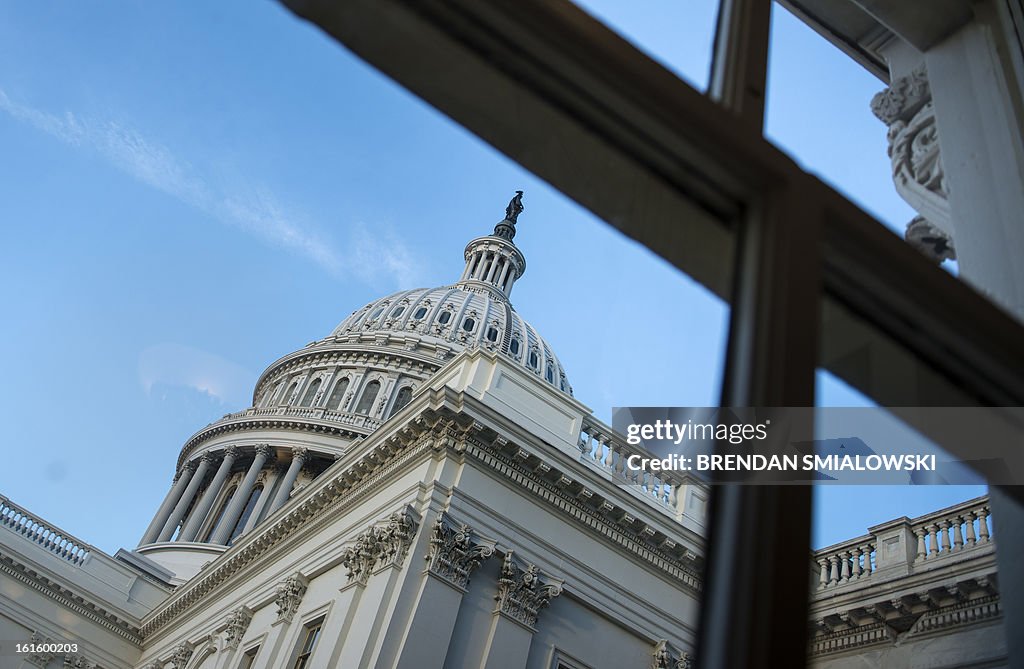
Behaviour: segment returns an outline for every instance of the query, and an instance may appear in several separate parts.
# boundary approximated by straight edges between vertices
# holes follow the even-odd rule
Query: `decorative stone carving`
[[[916,249],[934,261],[940,263],[947,259],[956,259],[956,254],[950,236],[930,223],[927,219],[917,215],[908,225],[905,234],[906,241]]]
[[[365,585],[373,569],[379,564],[383,566],[401,566],[418,525],[416,517],[411,508],[407,507],[388,516],[386,525],[372,527],[357,536],[354,544],[342,551],[341,562],[348,570],[347,579]]]
[[[473,536],[473,530],[466,524],[456,526],[445,513],[438,515],[432,530],[427,558],[429,571],[441,578],[461,588],[467,588],[471,573],[484,561],[494,554],[496,541]]]
[[[194,651],[192,645],[187,642],[183,642],[174,649],[171,660],[172,659],[175,669],[184,669],[191,658]]]
[[[373,568],[376,564],[378,552],[378,540],[376,527],[369,530],[357,536],[354,544],[343,551],[341,557],[341,563],[348,569],[347,578],[349,582],[354,581],[361,585],[365,585]]]
[[[680,652],[678,657],[673,653],[668,641],[663,639],[657,643],[652,654],[652,661],[651,665],[652,669],[693,669],[693,664],[689,654],[685,651]]]
[[[536,624],[539,611],[548,605],[551,599],[561,594],[564,581],[551,579],[543,576],[536,565],[528,564],[524,567],[519,565],[513,555],[513,551],[508,551],[505,556],[495,598],[498,603],[497,610],[532,629]]]
[[[872,112],[888,126],[889,156],[891,160],[893,178],[897,193],[921,215],[908,225],[906,236],[908,242],[937,261],[954,256],[950,237],[952,230],[948,198],[948,189],[942,164],[934,112],[926,71],[921,67],[894,81],[890,87],[876,95],[871,102]],[[921,241],[925,236],[931,241]]]
[[[274,456],[274,448],[269,444],[264,443],[257,445],[255,451],[257,455],[261,455],[268,460]]]
[[[870,103],[872,112],[881,120],[888,125],[901,118],[905,120],[911,116],[927,102],[931,100],[930,88],[927,76],[926,68],[922,65],[908,74],[893,81],[890,87],[876,94]]]
[[[99,669],[99,665],[79,655],[66,655],[63,662],[63,667],[66,669]]]
[[[228,650],[235,650],[241,641],[253,617],[253,612],[245,606],[243,606],[231,612],[228,618],[226,631],[224,637],[224,648]]]
[[[277,588],[275,598],[275,603],[278,607],[277,622],[290,623],[298,609],[302,599],[308,588],[308,578],[297,572],[284,580]]]
[[[25,659],[29,663],[44,669],[50,661],[54,659],[55,654],[46,652],[34,652],[26,656]],[[35,630],[30,637],[29,642],[38,646],[42,644],[48,644],[53,643],[52,639],[45,637]]]

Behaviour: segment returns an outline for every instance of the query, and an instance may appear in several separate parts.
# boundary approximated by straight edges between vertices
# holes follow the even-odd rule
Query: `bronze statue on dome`
[[[522,202],[523,190],[517,190],[515,196],[510,201],[506,209],[505,219],[515,224],[518,216],[524,209]]]

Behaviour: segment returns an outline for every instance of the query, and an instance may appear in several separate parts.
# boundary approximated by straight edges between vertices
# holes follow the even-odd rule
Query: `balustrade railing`
[[[81,565],[86,561],[93,549],[88,544],[45,522],[3,496],[0,496],[0,526],[5,527],[59,557],[75,565]]]
[[[949,557],[993,546],[989,520],[991,514],[988,497],[981,497],[913,519],[903,525],[901,532],[909,544],[907,553],[898,553],[909,558],[898,557],[895,563],[910,570],[927,570]],[[819,591],[871,578],[878,568],[876,549],[880,539],[876,536],[867,535],[813,552],[811,568]],[[887,531],[893,527],[887,523]]]
[[[615,481],[631,486],[642,494],[646,500],[659,506],[675,515],[682,515],[685,501],[680,495],[683,486],[693,482],[675,472],[653,472],[630,469],[627,465],[627,460],[632,454],[644,458],[655,458],[653,454],[638,446],[630,445],[609,427],[592,416],[584,418],[578,445],[583,459],[609,473]]]
[[[864,536],[830,548],[824,551],[815,553],[814,564],[818,572],[818,588],[822,589],[827,587],[840,585],[864,579],[870,578],[876,567],[874,561],[876,544],[871,536]]]
[[[963,504],[916,519],[912,523],[912,529],[917,539],[916,562],[934,561],[973,547],[990,543],[991,537],[988,522],[990,511],[988,497],[968,501]]]
[[[274,407],[251,408],[226,415],[224,419],[234,419],[250,417],[277,416],[288,416],[300,418],[310,418],[345,424],[370,430],[374,430],[381,425],[383,421],[361,414],[357,414],[346,412],[334,411],[321,407],[278,406]]]

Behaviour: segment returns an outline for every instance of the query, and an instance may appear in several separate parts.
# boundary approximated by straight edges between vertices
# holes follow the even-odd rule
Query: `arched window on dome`
[[[228,491],[223,500],[215,517],[214,521],[209,527],[203,538],[202,542],[209,542],[215,530],[222,520],[225,512],[233,497],[237,489],[237,486],[232,486]]]
[[[420,306],[415,312],[413,316],[413,320],[420,320],[424,318],[427,312],[427,308],[424,306]]]
[[[279,381],[276,385],[274,385],[273,389],[267,392],[262,399],[261,406],[263,407],[270,406],[275,398],[279,393],[283,385],[283,381]]]
[[[339,410],[344,397],[349,385],[349,378],[345,377],[336,382],[327,403],[326,408],[329,410]]]
[[[300,406],[308,407],[312,405],[316,397],[316,395],[322,383],[322,379],[318,378],[311,382],[304,395],[300,403]]]
[[[364,389],[362,395],[356,408],[355,413],[368,415],[372,409],[381,385],[378,381],[374,380],[367,384]]]
[[[513,337],[510,343],[509,348],[510,353],[515,356],[518,356],[520,349],[520,343],[518,337]]]
[[[373,321],[379,318],[383,312],[385,308],[383,305],[375,309],[369,318],[370,321]]]
[[[438,318],[438,322],[442,325],[447,324],[451,319],[452,315],[452,311],[445,310],[440,314]]]
[[[402,409],[410,403],[412,395],[412,388],[409,386],[403,386],[398,392],[391,410],[389,417]]]
[[[390,318],[395,319],[400,317],[404,312],[405,307],[403,305],[399,305],[393,309],[390,315]]]
[[[475,326],[475,320],[472,318],[465,318],[462,324],[462,329],[467,332],[471,332]]]
[[[539,357],[537,351],[531,351],[529,355],[529,366],[536,370],[539,369]]]
[[[552,364],[548,363],[546,367],[545,376],[546,380],[550,383],[554,383],[554,370]]]
[[[242,533],[250,517],[263,490],[263,484],[258,484],[251,489],[247,502],[243,511],[239,517],[233,528],[229,539],[227,545],[232,545],[234,540]]]
[[[281,404],[287,404],[295,393],[297,389],[298,385],[298,381],[296,381],[291,383],[287,390],[281,398],[280,401]]]
[[[488,328],[486,335],[486,339],[491,342],[496,342],[499,334],[497,328],[493,326]]]

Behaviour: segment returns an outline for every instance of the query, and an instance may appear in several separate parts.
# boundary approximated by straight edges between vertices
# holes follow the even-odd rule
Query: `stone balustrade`
[[[994,548],[990,528],[990,509],[988,497],[984,496],[913,519],[902,518],[872,528],[869,534],[813,552],[811,562],[812,579],[818,591],[860,582],[867,583],[879,569],[899,568],[911,573],[941,566],[946,558],[962,554],[988,552]],[[893,546],[891,554],[881,561],[877,549],[884,543]]]
[[[657,457],[640,446],[630,445],[610,427],[590,415],[583,419],[578,446],[582,453],[581,458],[609,473],[616,482],[627,485],[640,492],[645,500],[677,517],[682,515],[685,501],[680,495],[686,485],[695,483],[696,479],[672,471],[658,472],[634,471],[625,466],[628,457],[635,454],[645,458]]]
[[[912,523],[913,532],[917,538],[916,563],[941,559],[974,547],[988,544],[992,541],[989,526],[990,509],[987,496],[916,519]]]
[[[84,564],[94,549],[86,543],[47,523],[4,497],[0,495],[0,525],[9,529],[57,556],[75,565]]]
[[[876,569],[875,559],[876,543],[872,536],[866,535],[815,553],[812,567],[818,575],[817,588],[822,589],[869,578]]]
[[[251,408],[245,410],[225,415],[222,420],[231,420],[252,417],[281,416],[322,420],[363,428],[372,431],[381,425],[383,421],[361,414],[329,410],[323,407],[279,406],[275,407]]]

